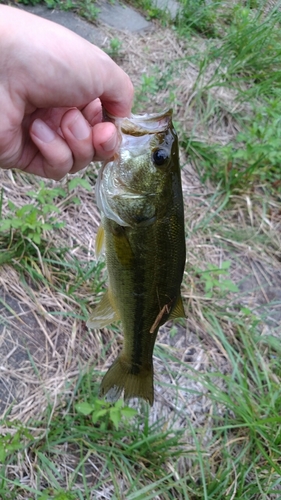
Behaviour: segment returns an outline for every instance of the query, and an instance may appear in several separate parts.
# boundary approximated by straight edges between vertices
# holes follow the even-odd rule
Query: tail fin
[[[121,355],[116,359],[107,372],[104,377],[101,384],[100,395],[102,397],[106,397],[106,401],[113,402],[118,401],[124,389],[124,398],[125,400],[136,397],[141,398],[149,402],[152,407],[154,399],[153,376],[153,365],[148,369],[140,369],[140,373],[136,374],[131,373],[133,367],[128,362],[123,360]]]

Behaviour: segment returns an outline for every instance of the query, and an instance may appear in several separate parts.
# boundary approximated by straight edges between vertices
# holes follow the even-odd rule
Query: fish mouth
[[[168,128],[171,123],[173,110],[170,108],[158,113],[138,115],[131,114],[130,117],[121,118],[115,117],[106,112],[103,113],[103,117],[104,121],[110,121],[114,123],[119,129],[123,134],[138,137],[150,134],[156,134],[164,131]]]

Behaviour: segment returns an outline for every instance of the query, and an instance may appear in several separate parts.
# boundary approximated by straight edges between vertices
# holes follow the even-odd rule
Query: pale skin
[[[0,168],[6,169],[17,168],[29,173],[48,178],[59,180],[68,173],[74,173],[85,167],[93,160],[105,160],[112,157],[118,146],[118,136],[115,126],[109,122],[102,122],[102,106],[111,114],[122,117],[130,114],[133,96],[133,87],[128,75],[101,50],[77,35],[59,25],[22,11],[16,8],[0,5]]]

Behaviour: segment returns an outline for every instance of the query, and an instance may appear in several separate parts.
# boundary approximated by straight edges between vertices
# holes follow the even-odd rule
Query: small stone
[[[173,20],[175,19],[181,8],[180,4],[174,0],[153,0],[153,2],[154,6],[162,10],[167,12]]]
[[[151,23],[145,19],[142,15],[129,6],[122,5],[117,2],[113,4],[107,2],[103,2],[97,5],[100,11],[98,15],[98,20],[106,24],[119,30],[124,30],[132,32],[138,32],[151,27]]]

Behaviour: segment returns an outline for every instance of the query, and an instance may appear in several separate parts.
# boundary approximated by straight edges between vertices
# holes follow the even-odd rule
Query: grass
[[[186,322],[170,323],[160,330],[155,350],[155,403],[152,409],[142,402],[131,401],[128,408],[121,400],[112,407],[98,398],[99,380],[120,349],[122,333],[118,325],[99,331],[87,331],[84,321],[107,285],[104,261],[95,261],[94,240],[100,217],[94,202],[95,166],[59,183],[42,181],[14,172],[0,172],[2,189],[0,208],[0,400],[2,415],[0,422],[0,498],[11,500],[167,499],[200,500],[278,500],[281,490],[280,303],[281,299],[280,182],[280,82],[279,11],[262,13],[263,2],[196,2],[184,0],[182,14],[167,28],[167,15],[153,33],[132,35],[112,33],[105,48],[115,56],[126,53],[120,62],[136,84],[135,112],[152,111],[172,105],[181,143],[181,160],[186,219],[187,261],[182,291],[187,314]],[[151,2],[131,2],[138,8],[147,9],[149,18],[155,17]]]

